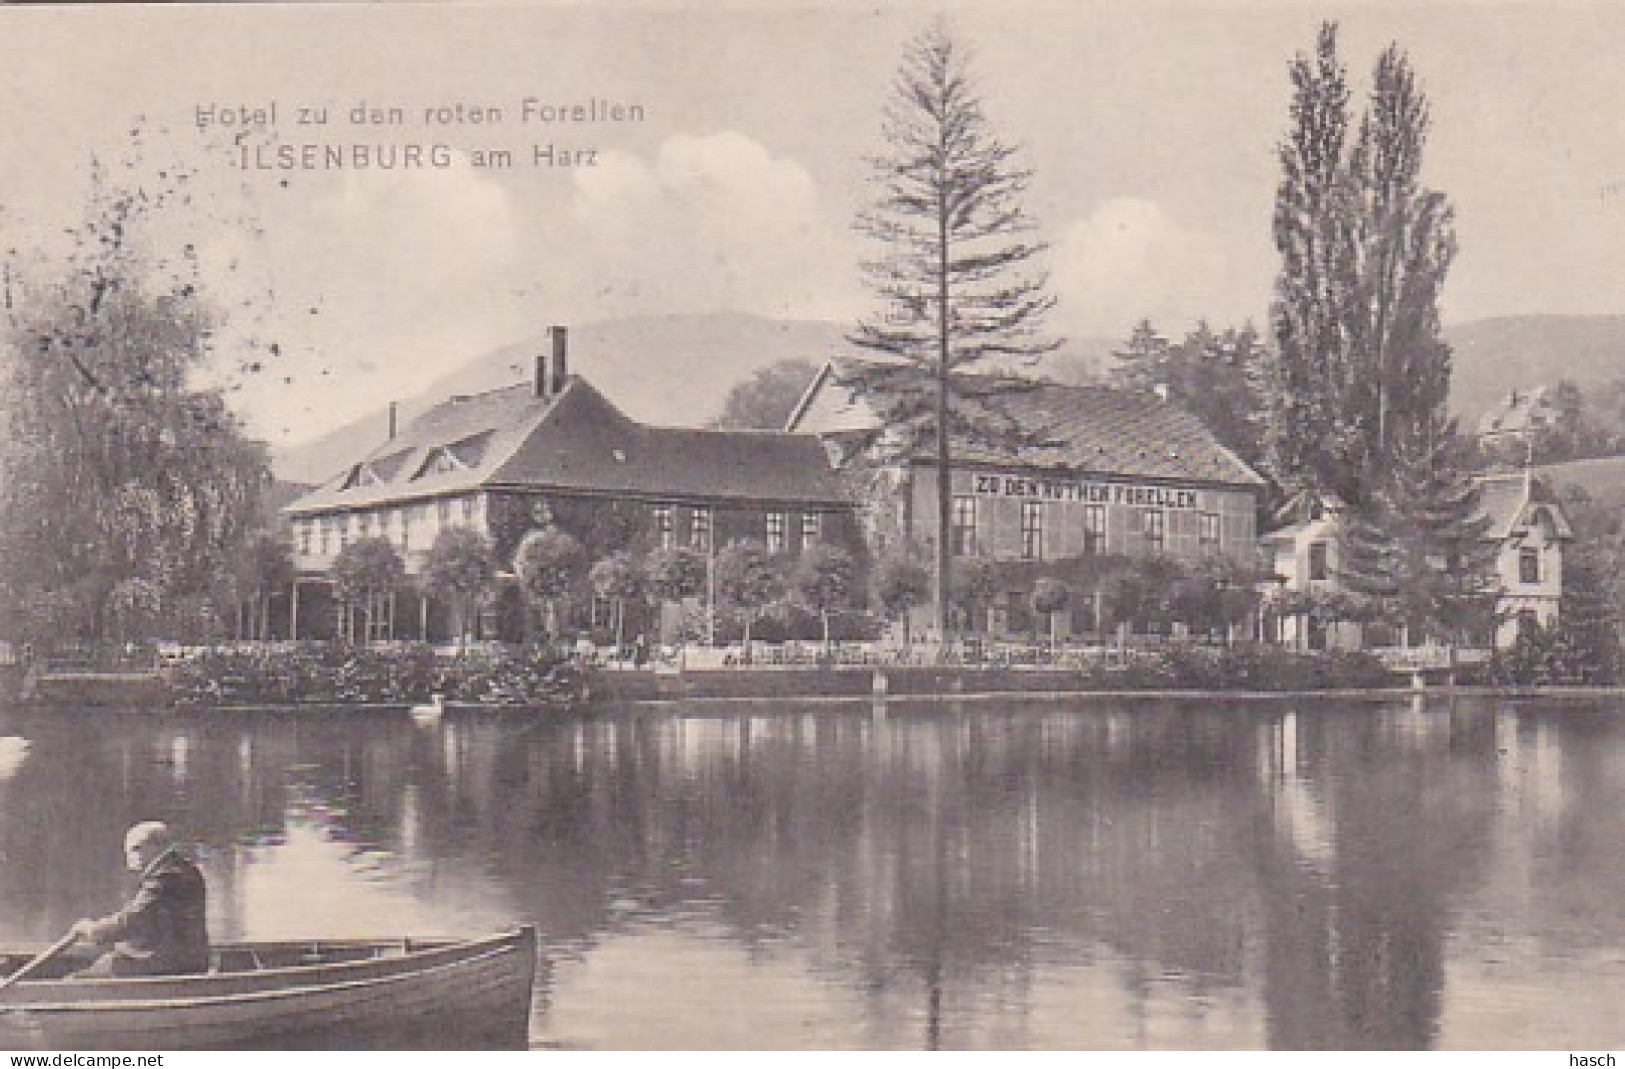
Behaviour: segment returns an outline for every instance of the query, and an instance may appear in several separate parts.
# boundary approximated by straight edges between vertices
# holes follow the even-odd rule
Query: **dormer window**
[[[353,466],[346,476],[340,488],[345,490],[382,484],[382,480],[370,464],[362,463]]]
[[[467,468],[448,447],[436,447],[430,451],[414,477],[419,478],[432,475],[449,474]]]

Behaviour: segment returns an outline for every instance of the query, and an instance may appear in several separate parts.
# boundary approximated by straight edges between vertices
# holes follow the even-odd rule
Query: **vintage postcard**
[[[0,7],[0,1050],[413,1049],[826,1050],[1617,1049],[1625,967],[1625,654],[1625,150],[1619,58],[1625,11],[1603,3],[1003,2],[669,3],[23,4]]]

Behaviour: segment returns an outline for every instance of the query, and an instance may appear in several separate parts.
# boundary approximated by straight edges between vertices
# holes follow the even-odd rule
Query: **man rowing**
[[[133,826],[126,835],[124,847],[127,867],[141,874],[139,889],[120,911],[98,920],[80,919],[71,930],[81,940],[112,948],[79,976],[84,977],[127,976],[159,976],[206,972],[209,967],[209,946],[206,923],[206,886],[200,870],[182,853],[167,824],[150,820]]]

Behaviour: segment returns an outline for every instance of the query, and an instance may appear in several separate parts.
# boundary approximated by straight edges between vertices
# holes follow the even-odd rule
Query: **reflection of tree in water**
[[[220,861],[273,853],[292,815],[366,855],[422,865],[420,893],[451,918],[471,897],[536,922],[554,950],[580,949],[638,922],[718,921],[747,955],[782,955],[865,1000],[876,1047],[895,1041],[898,1026],[924,1046],[1032,1046],[1037,987],[1076,966],[1116,977],[1113,1006],[1078,1005],[1092,1044],[1157,1044],[1157,998],[1241,1002],[1261,984],[1272,1046],[1425,1046],[1436,1031],[1452,899],[1484,869],[1495,802],[1493,717],[1431,714],[1420,729],[1368,706],[1298,716],[1292,782],[1260,752],[1259,713],[1142,702],[1124,706],[891,706],[883,719],[858,706],[798,715],[730,706],[683,716],[600,713],[545,718],[454,716],[427,730],[396,717],[64,718],[25,732],[33,744],[0,810],[0,851],[41,863],[0,865],[0,910],[18,938],[51,939],[75,916],[105,911],[123,895],[118,839],[134,818],[173,817],[214,851],[208,870],[227,912],[242,871]],[[1552,844],[1551,867],[1570,864],[1622,880],[1606,839],[1625,818],[1582,826],[1594,812],[1574,806],[1535,839]],[[1618,749],[1586,744],[1583,726],[1565,751],[1567,788],[1617,797]]]
[[[1293,814],[1262,809],[1255,849],[1265,894],[1264,988],[1271,1048],[1417,1049],[1430,1047],[1437,1034],[1444,987],[1444,943],[1456,894],[1477,882],[1488,858],[1488,835],[1494,814],[1493,718],[1482,711],[1429,709],[1424,731],[1406,714],[1361,709],[1290,718],[1296,738],[1263,777],[1267,801],[1279,801],[1290,785],[1312,791],[1328,815],[1328,856],[1316,858],[1281,827]]]
[[[1235,832],[1252,805],[1246,731],[1184,709],[1054,717],[981,708],[965,716],[899,715],[878,723],[856,714],[730,716],[561,722],[528,728],[522,740],[500,727],[464,728],[449,805],[467,834],[492,849],[505,883],[532,890],[532,907],[550,935],[587,939],[615,924],[626,908],[663,916],[701,907],[729,922],[741,944],[767,952],[792,937],[824,968],[845,977],[889,1013],[917,1018],[926,1043],[963,1044],[960,1018],[987,997],[1021,1006],[1047,942],[1102,943],[1195,991],[1242,983],[1255,893]]]
[[[1625,746],[1620,739],[1618,705],[1609,703],[1551,709],[1506,707],[1498,715],[1501,801],[1497,831],[1502,859],[1483,892],[1494,909],[1528,917],[1525,933],[1535,937],[1554,954],[1569,959],[1625,944],[1625,917],[1617,906],[1625,896]]]

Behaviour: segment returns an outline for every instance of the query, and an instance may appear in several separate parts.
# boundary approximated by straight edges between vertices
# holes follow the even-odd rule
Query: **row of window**
[[[1542,582],[1541,556],[1538,547],[1521,547],[1519,551],[1518,568],[1519,582],[1526,585],[1536,585]],[[1308,579],[1313,580],[1326,580],[1330,578],[1329,555],[1328,543],[1315,541],[1308,546]]]
[[[686,546],[703,551],[710,550],[712,542],[712,510],[707,507],[697,507],[690,510]],[[777,553],[787,550],[790,513],[782,511],[770,511],[765,514],[763,536],[768,551]],[[654,507],[654,523],[659,545],[663,548],[674,548],[681,544],[677,527],[675,506],[659,505]],[[800,533],[803,544],[818,540],[822,530],[822,518],[819,513],[805,512],[800,514]]]
[[[353,540],[377,536],[390,540],[403,554],[412,550],[412,530],[415,522],[428,523],[432,516],[442,530],[456,522],[473,525],[478,515],[477,498],[440,499],[432,503],[370,512],[345,513],[297,521],[296,526],[300,554],[328,556],[343,550]],[[709,507],[696,507],[688,512],[686,538],[679,535],[675,505],[656,505],[653,510],[654,524],[660,546],[671,549],[681,544],[703,551],[711,547],[713,515]],[[784,552],[788,547],[791,513],[773,510],[765,515],[763,538],[770,552]],[[801,541],[805,544],[821,538],[822,514],[808,511],[799,515]]]
[[[455,524],[472,525],[478,518],[478,498],[470,496],[459,498],[442,498],[431,503],[364,512],[345,513],[300,520],[295,523],[300,554],[327,556],[341,552],[351,541],[372,537],[386,538],[404,554],[412,549],[412,532],[415,524],[429,524],[432,519],[442,530]]]
[[[962,495],[954,497],[952,515],[951,540],[954,553],[967,556],[979,553],[978,535],[978,497]],[[1045,502],[1025,501],[1020,503],[1020,554],[1022,559],[1040,560],[1045,558],[1045,533],[1048,520],[1048,508]],[[1083,554],[1098,555],[1106,552],[1106,505],[1090,504],[1082,507]],[[1145,509],[1139,513],[1141,537],[1148,553],[1161,553],[1166,542],[1166,515],[1163,509]],[[1217,552],[1220,546],[1220,515],[1215,512],[1200,512],[1198,516],[1198,543],[1203,552]]]

